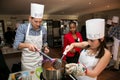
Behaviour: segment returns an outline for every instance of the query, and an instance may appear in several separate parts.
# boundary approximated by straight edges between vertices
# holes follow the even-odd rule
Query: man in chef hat
[[[108,19],[106,24],[111,25],[112,25],[112,20],[110,19]]]
[[[44,5],[35,3],[31,3],[31,14],[29,18],[29,23],[22,24],[18,27],[15,38],[14,44],[14,48],[17,49],[21,49],[22,51],[22,56],[21,60],[22,66],[22,70],[30,70],[34,69],[39,66],[41,66],[43,58],[43,57],[44,56],[40,55],[39,50],[40,52],[43,46],[44,48],[44,52],[47,53],[49,52],[49,48],[48,50],[46,43],[47,45],[46,41],[47,43],[47,37],[46,33],[47,35],[46,29],[42,26],[41,25],[42,20],[44,11]]]
[[[78,64],[72,63],[66,64],[65,68],[67,73],[69,74],[73,74],[77,79],[78,80],[97,80],[97,76],[103,71],[108,64],[110,60],[111,56],[110,50],[106,49],[104,41],[105,31],[105,20],[103,19],[91,19],[86,21],[86,32],[88,41],[86,41],[78,43],[72,43],[67,49],[66,47],[66,51],[70,51],[75,47],[85,48],[81,51],[78,61]]]
[[[119,63],[118,65],[119,61],[118,55],[119,51],[120,39],[120,31],[119,18],[118,16],[113,16],[112,19],[112,27],[109,32],[109,36],[112,37],[113,37],[114,40],[112,52],[113,56],[113,59],[115,63],[114,68],[118,70],[119,68]]]

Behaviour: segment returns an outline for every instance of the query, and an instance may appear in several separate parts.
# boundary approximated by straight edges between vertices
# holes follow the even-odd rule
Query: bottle
[[[17,80],[15,78],[15,74],[11,74],[11,80]]]

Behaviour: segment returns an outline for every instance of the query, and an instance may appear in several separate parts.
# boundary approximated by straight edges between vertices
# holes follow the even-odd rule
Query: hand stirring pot
[[[57,60],[54,65],[54,66],[56,69],[60,69],[62,66],[62,60],[67,53],[66,48],[65,51],[64,51],[62,56],[59,60],[58,58]],[[65,47],[68,48],[70,46],[68,45]]]
[[[55,69],[59,69],[58,68],[59,65],[61,68],[62,64],[62,61],[59,59],[54,59],[50,57],[44,53],[43,52],[39,52],[39,53],[51,61],[52,61],[52,64]]]

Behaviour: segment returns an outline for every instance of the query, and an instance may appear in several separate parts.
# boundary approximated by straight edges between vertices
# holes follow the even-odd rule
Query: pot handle
[[[77,80],[73,75],[69,74],[69,75],[73,80]]]
[[[55,60],[44,53],[43,52],[39,52],[39,53],[48,59],[52,61]]]

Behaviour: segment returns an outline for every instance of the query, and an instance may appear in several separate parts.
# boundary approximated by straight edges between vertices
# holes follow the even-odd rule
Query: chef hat
[[[112,24],[112,20],[110,19],[108,19],[107,22],[107,24],[111,25]]]
[[[104,32],[105,28],[105,20],[103,19],[89,19],[91,20],[87,20],[86,23],[86,30],[87,38],[89,39],[96,40],[94,39],[99,39],[104,37],[104,34],[105,30]]]
[[[31,16],[37,18],[43,18],[44,9],[44,5],[33,3],[31,3]]]
[[[112,21],[114,23],[119,23],[119,17],[117,16],[113,16]]]

